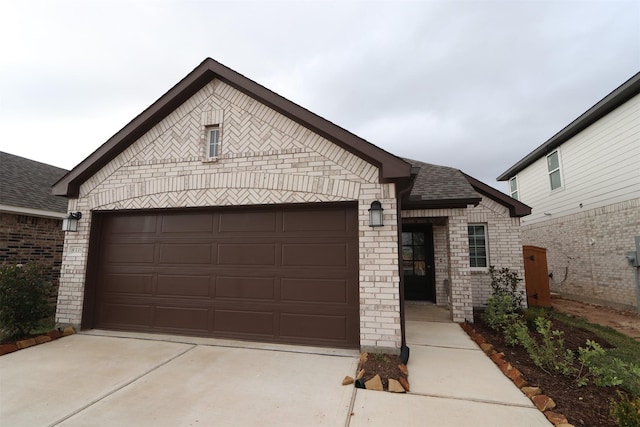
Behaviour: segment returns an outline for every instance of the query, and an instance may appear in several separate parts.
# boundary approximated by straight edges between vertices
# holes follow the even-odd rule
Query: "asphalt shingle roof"
[[[67,170],[13,155],[0,151],[0,205],[4,205],[65,213],[69,202],[66,198],[52,195],[51,186],[67,173]]]
[[[409,200],[412,201],[440,201],[469,200],[480,199],[480,196],[472,187],[460,170],[449,167],[430,164],[410,159],[403,159],[415,167],[420,168],[418,175],[416,176]]]

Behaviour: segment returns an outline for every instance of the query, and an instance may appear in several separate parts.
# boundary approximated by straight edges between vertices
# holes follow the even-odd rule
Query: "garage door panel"
[[[197,297],[208,297],[210,294],[210,284],[211,280],[210,276],[167,275],[158,275],[157,279],[156,296],[174,296]]]
[[[282,337],[305,338],[327,340],[345,341],[347,337],[347,327],[348,321],[346,316],[340,316],[284,313],[280,315],[280,329]]]
[[[224,243],[218,245],[218,264],[230,266],[275,266],[276,262],[276,244],[256,244],[246,243],[242,244]]]
[[[239,310],[215,310],[214,315],[214,323],[213,327],[215,331],[227,333],[236,333],[248,335],[254,335],[272,336],[274,333],[273,320],[274,322],[274,313],[265,311]]]
[[[94,316],[92,326],[113,329],[173,333],[276,342],[357,348],[359,344],[358,247],[357,213],[354,205],[320,205],[309,206],[167,211],[153,211],[137,214],[112,212],[100,214],[99,243],[97,264]],[[134,231],[139,225],[145,232]]]
[[[309,278],[305,279],[299,278],[283,278],[281,282],[281,300],[286,301],[303,303],[311,301],[314,303],[335,303],[344,304],[348,303],[348,286],[349,284],[347,280],[331,279],[315,279]]]
[[[113,264],[117,263],[122,264],[153,263],[155,255],[155,245],[152,243],[143,244],[142,242],[138,244],[114,244],[107,247],[103,254],[102,259],[105,264]]]
[[[275,282],[274,278],[254,277],[223,277],[217,276],[215,286],[215,298],[227,299],[271,300],[275,299]]]
[[[153,324],[153,306],[147,305],[122,304],[112,303],[106,303],[101,307],[100,314],[100,323],[105,326],[112,326],[117,328],[121,328],[129,326],[134,326],[150,328]]]
[[[162,220],[161,229],[162,233],[211,233],[214,229],[214,220],[212,215],[208,212],[197,213],[191,212],[186,212],[181,214],[167,214],[162,216]]]
[[[283,212],[283,232],[305,232],[305,234],[318,234],[323,235],[328,231],[347,233],[349,225],[347,212],[344,210],[329,211],[309,213],[308,211],[293,211]]]
[[[153,275],[149,274],[105,274],[102,284],[104,294],[105,293],[120,294],[132,294],[151,295],[153,288]]]
[[[319,266],[330,267],[346,267],[349,260],[347,255],[348,253],[348,244],[340,243],[333,244],[329,243],[309,243],[282,244],[282,266],[304,266],[315,267]]]
[[[176,307],[158,306],[155,310],[155,322],[154,326],[161,328],[180,329],[205,332],[208,330],[208,316],[209,310],[205,308],[192,308]]]
[[[161,244],[159,262],[162,264],[202,264],[209,265],[211,261],[212,248],[210,244]]]
[[[105,225],[105,234],[116,236],[120,235],[139,234],[145,233],[150,234],[155,234],[157,229],[157,223],[158,217],[154,214],[146,214],[142,215],[138,214],[124,214],[120,214],[112,217],[109,222]]]
[[[277,213],[272,211],[256,211],[254,212],[222,212],[219,216],[219,224],[218,229],[219,233],[223,235],[227,234],[240,235],[248,233],[265,232],[275,232],[277,228]]]

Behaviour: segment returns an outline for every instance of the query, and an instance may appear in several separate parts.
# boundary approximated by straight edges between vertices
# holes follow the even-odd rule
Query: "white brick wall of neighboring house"
[[[202,206],[228,206],[349,201],[357,201],[359,219],[360,339],[361,347],[396,352],[401,346],[397,233],[397,212],[395,188],[393,184],[380,184],[376,167],[222,82],[214,79],[81,185],[79,198],[70,200],[69,210],[83,212],[77,233],[67,233],[64,250],[61,283],[56,316],[58,323],[77,325],[81,322],[91,217],[90,211],[132,209],[179,208]],[[212,161],[205,157],[206,141],[205,127],[209,125],[219,125],[221,137],[220,156]],[[385,227],[371,228],[368,224],[368,210],[373,200],[380,200],[384,209]]]
[[[525,244],[546,247],[549,272],[554,274],[551,283],[552,290],[573,298],[610,306],[615,308],[635,310],[637,303],[634,280],[634,271],[625,258],[626,253],[635,249],[634,236],[640,235],[640,199],[635,199],[556,218],[552,218],[545,221],[523,226],[523,240]]]

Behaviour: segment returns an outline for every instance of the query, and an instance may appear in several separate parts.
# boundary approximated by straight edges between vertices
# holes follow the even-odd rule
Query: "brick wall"
[[[523,244],[546,247],[549,272],[554,274],[551,283],[552,291],[558,292],[568,297],[606,305],[616,308],[635,310],[637,303],[635,289],[633,267],[629,266],[625,257],[626,252],[635,250],[634,237],[640,235],[640,198],[610,205],[529,225],[523,225]]]
[[[216,80],[207,85],[81,185],[79,198],[70,201],[70,210],[84,213],[77,233],[68,233],[64,251],[57,319],[58,323],[78,325],[81,321],[91,216],[85,213],[98,210],[166,208],[180,208],[198,206],[226,206],[358,201],[359,217],[361,347],[397,351],[401,343],[399,308],[399,285],[397,239],[397,212],[395,188],[392,184],[380,184],[376,167],[220,81]],[[214,160],[206,158],[206,126],[217,125],[220,130],[220,156]],[[368,226],[368,210],[373,200],[381,201],[384,212],[385,227],[373,228]]]
[[[522,251],[522,240],[520,218],[510,216],[508,208],[484,196],[479,205],[468,209],[468,222],[487,224],[489,259],[489,265],[493,265],[499,268],[506,267],[518,273],[522,280],[518,289],[525,294],[524,265]],[[471,280],[473,288],[473,306],[484,306],[491,295],[491,278],[487,269],[471,269]]]
[[[403,223],[431,223],[433,227],[433,235],[436,287],[436,300],[438,305],[447,305],[451,308],[454,321],[472,321],[472,307],[485,305],[488,298],[491,294],[491,279],[487,269],[470,269],[469,264],[468,235],[468,223],[481,223],[487,225],[489,256],[489,264],[498,267],[506,267],[518,272],[523,279],[520,286],[521,292],[525,290],[520,219],[510,217],[509,209],[484,196],[479,206],[470,206],[466,209],[426,209],[406,211],[402,212]],[[445,280],[449,281],[450,292],[445,288]]]
[[[6,263],[13,264],[24,264],[32,262],[36,262],[44,266],[47,279],[53,283],[57,291],[62,258],[64,234],[61,229],[61,220],[57,219],[13,214],[9,213],[0,213],[0,264]]]
[[[450,301],[452,319],[456,322],[473,321],[472,291],[470,277],[468,242],[468,235],[466,209],[419,209],[402,211],[403,222],[409,223],[422,222],[430,222],[434,223],[434,256],[436,264],[436,300],[441,302]],[[444,283],[445,278],[449,280],[449,295],[445,294]],[[446,221],[446,226],[439,225]],[[446,244],[446,246],[435,246]]]

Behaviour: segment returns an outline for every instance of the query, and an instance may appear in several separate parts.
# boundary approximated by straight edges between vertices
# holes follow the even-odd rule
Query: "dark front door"
[[[419,225],[407,225],[403,226],[402,239],[402,253],[404,277],[405,300],[410,300],[429,301],[436,302],[434,261],[432,228],[430,224],[423,224]]]

